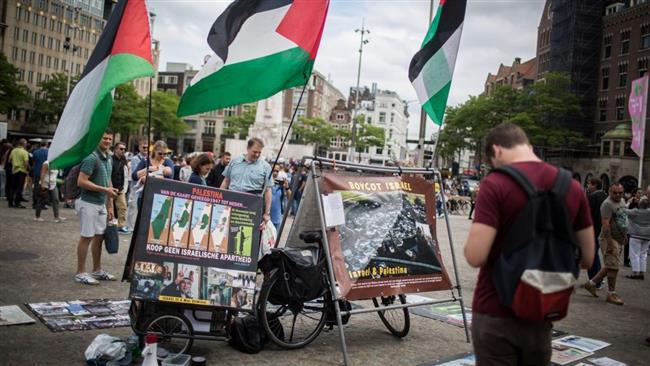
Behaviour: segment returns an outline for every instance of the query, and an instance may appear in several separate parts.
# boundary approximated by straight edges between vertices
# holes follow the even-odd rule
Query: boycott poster
[[[255,286],[255,278],[259,249],[259,228],[262,206],[262,197],[250,194],[222,190],[162,179],[149,179],[144,193],[139,227],[134,241],[133,266],[130,294],[132,298],[193,304],[222,306],[251,309]]]
[[[351,300],[398,294],[451,289],[451,283],[443,264],[435,232],[435,195],[432,184],[419,177],[369,177],[323,174],[321,182],[323,194],[338,192],[342,195],[346,223],[328,232],[328,238],[335,274],[343,296]]]

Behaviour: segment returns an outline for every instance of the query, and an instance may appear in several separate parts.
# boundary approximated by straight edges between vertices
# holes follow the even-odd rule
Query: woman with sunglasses
[[[139,185],[143,184],[146,176],[158,178],[172,178],[174,165],[171,159],[166,157],[167,146],[165,142],[161,140],[157,140],[154,144],[153,148],[150,154],[149,158],[141,160],[138,165],[133,171],[132,176],[133,179],[139,181]]]

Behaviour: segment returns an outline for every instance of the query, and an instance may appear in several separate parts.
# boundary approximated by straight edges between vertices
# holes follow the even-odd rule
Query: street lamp
[[[365,28],[365,21],[362,17],[362,25],[361,29],[356,29],[354,33],[360,33],[360,41],[358,66],[354,108],[352,112],[352,124],[351,151],[348,155],[350,161],[353,161],[353,156],[355,151],[356,145],[357,123],[356,119],[358,107],[359,100],[360,76],[362,60],[363,46],[369,42],[369,40],[365,39],[366,34],[368,34],[371,32]]]

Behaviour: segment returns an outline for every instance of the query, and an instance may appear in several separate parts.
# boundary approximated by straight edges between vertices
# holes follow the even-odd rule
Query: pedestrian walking
[[[528,196],[518,183],[508,175],[501,173],[492,173],[482,180],[480,193],[477,197],[475,217],[471,226],[464,253],[469,265],[480,268],[473,300],[472,336],[477,365],[549,365],[551,356],[551,322],[542,322],[533,322],[521,320],[515,316],[513,310],[500,302],[491,274],[497,260],[505,245],[511,226],[528,203]],[[524,131],[514,124],[504,123],[492,128],[485,140],[485,153],[494,168],[509,166],[520,172],[540,191],[549,191],[554,185],[559,169],[540,160],[535,154]],[[590,266],[593,255],[593,230],[586,199],[578,182],[571,180],[569,190],[564,199],[570,224],[575,232],[577,243],[584,255],[581,263],[584,268]]]
[[[623,250],[623,246],[627,244],[627,231],[628,227],[625,201],[623,200],[624,188],[618,181],[610,186],[608,198],[602,204],[600,209],[601,217],[601,232],[599,238],[600,247],[603,255],[604,267],[592,278],[584,284],[584,288],[594,297],[598,297],[596,290],[596,283],[601,282],[606,276],[608,287],[608,294],[606,298],[606,302],[622,306],[624,302],[616,292],[616,284]]]
[[[41,171],[39,174],[39,178],[38,185],[35,190],[35,195],[37,198],[34,221],[42,222],[45,221],[41,216],[41,211],[45,208],[46,203],[50,203],[53,210],[54,222],[59,223],[65,221],[66,218],[60,216],[59,205],[59,195],[57,185],[57,181],[59,173],[59,170],[54,169],[50,169],[49,162],[46,160],[41,166]]]
[[[624,276],[629,279],[644,280],[644,275],[646,271],[648,249],[650,245],[650,212],[649,205],[650,201],[644,197],[639,200],[637,208],[626,210],[629,226],[628,235],[629,233],[629,250],[632,269],[632,274]]]
[[[20,208],[26,208],[21,202],[27,202],[23,197],[23,191],[26,178],[29,172],[29,155],[27,151],[26,152],[27,142],[25,139],[20,139],[16,147],[11,152],[9,155],[9,160],[11,164],[12,172],[12,178],[11,197],[9,197],[9,207]]]
[[[107,223],[114,218],[113,201],[117,196],[117,191],[111,184],[112,163],[109,152],[113,139],[113,133],[110,129],[106,129],[96,149],[82,161],[79,174],[78,183],[81,193],[75,204],[75,208],[80,220],[80,237],[77,249],[77,272],[74,278],[76,282],[89,285],[99,285],[98,280],[115,280],[114,276],[101,267],[102,244]],[[86,273],[85,264],[89,246],[91,247],[93,268],[92,273]]]
[[[593,176],[588,182],[587,189],[587,195],[594,229],[595,247],[594,258],[592,266],[587,270],[588,278],[594,278],[601,269],[600,250],[600,246],[598,238],[600,236],[601,228],[601,219],[600,208],[602,204],[607,198],[607,194],[602,189],[602,183],[600,179]],[[603,282],[595,283],[595,288],[600,289]]]
[[[48,142],[44,140],[39,142],[39,147],[33,151],[32,156],[31,176],[32,180],[32,208],[36,208],[38,191],[40,188],[40,176],[41,170],[43,163],[47,160],[48,150]]]

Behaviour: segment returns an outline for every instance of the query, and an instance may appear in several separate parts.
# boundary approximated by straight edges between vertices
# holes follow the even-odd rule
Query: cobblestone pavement
[[[100,298],[126,298],[128,294],[128,283],[117,282],[103,283],[99,286],[84,286],[73,282],[76,243],[78,238],[78,221],[72,210],[63,209],[61,214],[70,220],[60,224],[51,222],[51,210],[42,213],[47,222],[34,222],[32,210],[8,209],[5,201],[0,201],[0,278],[4,279],[0,288],[0,305],[19,304],[27,311],[23,304],[29,302],[59,301]],[[577,290],[567,319],[557,324],[556,328],[573,334],[600,339],[612,343],[612,346],[598,352],[597,356],[607,356],[634,365],[646,365],[650,350],[644,343],[645,337],[650,336],[650,281],[632,281],[622,277],[631,271],[625,267],[619,275],[619,293],[626,302],[624,306],[605,304],[604,297],[592,298],[582,289]],[[460,328],[411,314],[411,331],[405,339],[396,339],[387,332],[375,313],[355,315],[345,329],[351,363],[355,365],[416,365],[472,350],[470,344],[466,343],[464,331]],[[0,327],[0,365],[84,365],[83,352],[95,336],[102,333],[123,337],[132,334],[129,328],[56,333],[50,332],[41,322],[31,325]],[[257,355],[249,355],[238,352],[222,342],[196,341],[191,354],[206,356],[209,365],[281,365],[334,365],[342,361],[336,329],[332,332],[324,332],[307,348],[295,351],[285,351],[271,345]],[[461,251],[470,223],[466,217],[452,216],[450,221],[457,254],[462,288],[469,305],[478,271],[467,266]],[[129,243],[130,237],[122,236],[118,255],[103,254],[104,268],[117,275],[121,275]],[[443,258],[449,271],[453,268],[448,244],[446,227],[442,221],[438,223],[438,234],[443,250]],[[449,291],[427,294],[434,298],[450,298]]]

